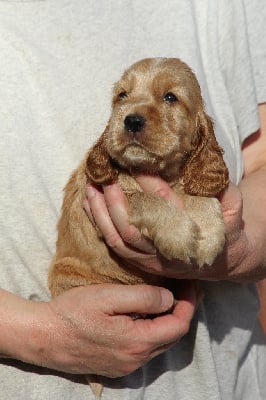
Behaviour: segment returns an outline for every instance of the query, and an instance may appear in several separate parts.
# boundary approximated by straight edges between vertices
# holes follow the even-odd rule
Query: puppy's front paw
[[[188,264],[197,257],[198,246],[199,236],[199,229],[195,222],[190,219],[187,215],[183,214],[180,216],[165,223],[164,225],[160,226],[159,230],[155,233],[153,238],[155,246],[164,257],[170,260],[173,259],[178,259],[184,263]]]
[[[172,203],[165,200],[156,195],[142,192],[136,192],[127,197],[130,205],[129,221],[139,229],[143,235],[147,237],[153,241],[154,245],[163,256],[168,259],[177,259],[187,264],[197,257],[198,243],[200,239],[200,231],[198,226],[189,215],[186,211],[176,208]]]
[[[224,247],[225,241],[225,237],[224,232],[219,232],[219,234],[206,237],[200,240],[197,253],[197,257],[196,257],[199,267],[202,267],[203,265],[207,265],[211,266],[214,262],[216,258],[222,251]]]
[[[219,202],[216,198],[207,198],[195,196],[186,196],[186,208],[188,211],[191,218],[200,227],[200,232],[198,246],[195,261],[199,267],[206,265],[212,266],[216,258],[223,250],[225,242],[225,227],[222,214],[221,206]]]

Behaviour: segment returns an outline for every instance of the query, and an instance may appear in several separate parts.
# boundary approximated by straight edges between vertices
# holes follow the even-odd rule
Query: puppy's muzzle
[[[135,133],[140,132],[142,131],[146,123],[146,121],[144,117],[138,114],[134,114],[134,115],[127,115],[124,121],[124,126],[126,131],[131,133]]]

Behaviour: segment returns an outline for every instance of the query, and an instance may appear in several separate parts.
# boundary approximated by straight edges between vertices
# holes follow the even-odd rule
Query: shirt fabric
[[[257,103],[266,101],[265,6],[262,0],[178,0],[153,1],[137,0],[78,0],[41,0],[23,1],[1,0],[0,5],[0,145],[1,153],[0,164],[1,184],[0,207],[0,287],[29,299],[48,300],[47,270],[55,250],[56,226],[62,201],[62,190],[71,173],[103,130],[110,114],[112,86],[127,66],[140,59],[148,57],[179,57],[190,65],[199,79],[207,111],[214,120],[217,139],[225,151],[225,158],[232,182],[239,183],[243,172],[241,145],[246,138],[259,127]],[[265,341],[257,321],[258,301],[255,285],[244,285],[227,282],[204,282],[205,297],[193,321],[190,331],[178,344],[129,376],[119,379],[105,379],[102,399],[157,400],[245,400],[266,398],[266,382],[264,376],[266,365],[266,352]],[[89,387],[81,378],[27,365],[13,360],[3,360],[0,364],[0,386],[2,399],[42,400],[46,399],[87,400],[94,398]]]

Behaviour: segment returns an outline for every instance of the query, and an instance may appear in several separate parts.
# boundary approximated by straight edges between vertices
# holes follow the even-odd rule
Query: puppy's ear
[[[89,150],[86,161],[86,174],[89,180],[90,181],[96,184],[108,184],[112,183],[117,180],[118,172],[117,168],[112,164],[112,161],[107,151],[106,143],[106,139],[109,127],[108,124],[103,133],[93,147]]]
[[[193,143],[194,148],[184,167],[184,174],[183,179],[185,192],[186,192],[192,195],[197,195],[205,197],[213,197],[219,194],[229,183],[229,177],[228,170],[222,156],[223,152],[216,140],[214,132],[213,123],[209,116],[203,111],[198,114],[196,138],[195,143]]]

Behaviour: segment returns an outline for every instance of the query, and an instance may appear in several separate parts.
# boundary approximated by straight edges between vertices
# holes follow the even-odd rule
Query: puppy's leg
[[[171,202],[161,198],[154,194],[140,192],[128,194],[130,222],[139,228],[143,235],[149,238],[153,241],[155,246],[164,257],[168,259],[178,259],[183,262],[188,263],[197,256],[197,248],[199,236],[199,230],[196,223],[189,217],[187,213],[182,210],[177,209]]]
[[[185,196],[185,209],[191,217],[197,224],[200,229],[200,239],[198,245],[196,260],[199,266],[201,267],[205,264],[212,265],[215,259],[223,249],[225,242],[225,228],[222,216],[222,213],[219,201],[215,198],[208,198],[196,196]]]
[[[54,261],[49,270],[48,283],[49,289],[51,293],[52,297],[58,296],[62,293],[75,287],[84,286],[90,284],[97,284],[104,283],[106,280],[102,275],[94,271],[94,268],[91,268],[86,264],[77,258],[73,257],[64,257]]]

